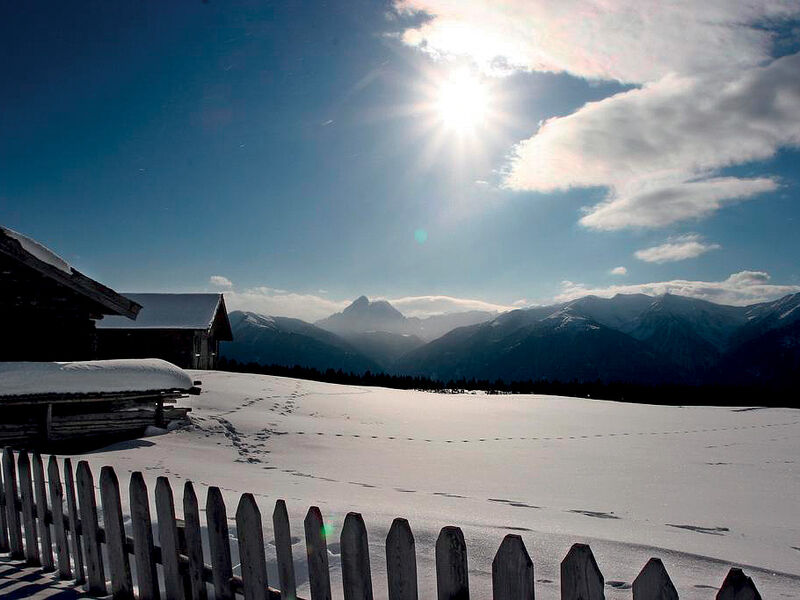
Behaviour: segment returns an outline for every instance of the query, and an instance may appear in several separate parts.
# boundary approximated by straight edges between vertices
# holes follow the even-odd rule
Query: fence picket
[[[0,553],[4,553],[9,552],[8,525],[5,506],[6,506],[5,489],[4,481],[2,473],[2,469],[0,466]]]
[[[41,564],[40,558],[37,525],[35,515],[35,509],[30,460],[27,451],[19,452],[17,463],[19,478],[19,489],[21,500],[22,517],[24,528],[24,551],[27,564],[37,566]]]
[[[139,600],[158,600],[160,596],[158,576],[154,550],[153,535],[147,487],[141,472],[137,471],[131,474],[129,488],[129,498],[133,532],[134,552]]]
[[[204,563],[198,503],[193,486],[190,481],[185,481],[183,501],[186,545],[187,554],[189,559],[188,570],[192,600],[207,600],[207,592],[203,576],[203,569]]]
[[[278,569],[281,600],[296,600],[296,583],[292,550],[291,532],[287,508],[284,500],[280,499],[276,501],[272,517]]]
[[[760,594],[751,578],[738,568],[731,568],[716,596],[716,600],[761,600]]]
[[[661,560],[657,558],[650,558],[634,581],[632,585],[633,600],[678,600],[678,594]]]
[[[604,600],[604,580],[589,545],[575,543],[561,563],[561,600]]]
[[[38,452],[32,454],[32,465],[34,484],[34,494],[36,509],[36,514],[41,544],[41,555],[43,570],[47,572],[54,570],[54,561],[50,528],[50,523],[48,519],[48,506],[42,458]]]
[[[67,457],[64,461],[64,474],[68,512],[68,519],[71,541],[72,554],[74,561],[74,574],[76,584],[83,584],[85,581],[84,566],[84,558],[81,540],[81,532],[79,526],[80,516],[79,518],[76,496],[74,479],[71,460]]]
[[[126,538],[120,498],[120,491],[118,479],[113,468],[105,465],[101,470],[100,481],[100,488],[105,535],[105,541],[108,555],[113,599],[118,600],[133,600],[133,586],[130,565],[127,550],[125,546]]]
[[[90,595],[100,596],[107,594],[102,551],[99,535],[99,527],[93,477],[87,461],[80,461],[77,467],[76,478],[81,521],[81,528],[86,560],[88,581],[88,590]]]
[[[9,546],[11,558],[16,559],[20,559],[24,557],[21,523],[17,502],[17,487],[16,468],[13,453],[10,447],[5,447],[2,456],[4,482],[5,504],[9,538]]]
[[[438,600],[467,600],[469,596],[467,552],[462,530],[457,527],[449,526],[442,529],[436,543],[435,552],[437,583]]]
[[[156,507],[161,555],[161,562],[163,569],[167,600],[184,600],[183,582],[179,564],[179,543],[172,490],[167,478],[160,475],[157,479],[155,493]]]
[[[233,600],[234,594],[231,581],[232,575],[232,568],[226,510],[222,494],[218,487],[209,487],[206,506],[206,514],[215,596],[216,600]]]
[[[526,549],[522,539],[519,535],[510,534],[505,536],[492,563],[492,573],[493,595],[494,600],[534,600],[535,596],[534,585],[534,565]]]
[[[241,496],[236,513],[236,522],[244,600],[267,600],[268,596],[267,586],[268,582],[267,577],[261,514],[252,494],[246,493]]]
[[[319,507],[311,506],[308,510],[304,522],[310,590],[311,600],[331,600],[331,590],[326,535],[324,522]]]
[[[351,512],[346,515],[340,538],[344,600],[372,600],[373,595],[370,566],[368,541],[366,527],[360,513]]]
[[[64,524],[64,518],[63,505],[64,499],[58,464],[56,457],[51,455],[48,462],[48,481],[51,503],[51,508],[56,544],[56,555],[59,577],[64,580],[72,577],[67,533]]]
[[[388,592],[388,600],[418,600],[417,563],[416,565],[415,542],[408,520],[401,518],[395,518],[386,539],[386,553]]]

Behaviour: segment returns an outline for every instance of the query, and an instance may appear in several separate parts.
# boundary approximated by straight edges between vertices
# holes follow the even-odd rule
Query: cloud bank
[[[719,249],[721,246],[717,244],[710,244],[702,242],[700,236],[696,234],[689,234],[673,238],[663,244],[656,246],[639,250],[634,253],[635,257],[642,261],[659,264],[684,260],[696,257],[713,250]]]
[[[667,293],[698,298],[717,303],[740,306],[773,300],[785,295],[800,292],[800,286],[771,284],[769,274],[761,271],[741,271],[733,274],[723,281],[701,281],[681,280],[625,285],[615,285],[604,287],[592,287],[584,284],[567,281],[562,282],[562,291],[553,299],[557,302],[564,302],[588,295],[595,295],[603,297],[611,297],[617,294],[643,294],[655,296]]]
[[[311,322],[324,318],[341,311],[351,303],[353,299],[333,300],[319,295],[298,293],[264,286],[240,290],[231,284],[225,294],[226,304],[229,310],[249,311],[272,316],[282,316],[301,319]],[[434,315],[477,310],[478,311],[501,312],[509,310],[514,307],[480,300],[438,295],[426,295],[395,298],[373,297],[372,300],[385,299],[406,316],[423,318]]]
[[[504,185],[512,190],[546,192],[575,188],[602,187],[609,191],[604,201],[587,209],[580,222],[592,229],[655,228],[706,217],[725,206],[777,189],[779,183],[774,177],[739,177],[722,175],[724,168],[770,158],[782,147],[800,146],[800,53],[772,60],[773,27],[800,15],[800,2],[753,0],[741,3],[724,0],[660,2],[653,0],[622,0],[612,3],[601,0],[511,0],[502,4],[489,0],[401,0],[399,10],[425,13],[430,18],[403,33],[403,40],[435,56],[468,56],[490,74],[516,70],[562,72],[588,79],[616,80],[639,87],[586,105],[570,115],[547,120],[534,135],[515,146],[506,169]]]

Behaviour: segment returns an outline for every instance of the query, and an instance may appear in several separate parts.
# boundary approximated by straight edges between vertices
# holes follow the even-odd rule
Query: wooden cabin
[[[0,322],[2,341],[0,345],[0,361],[63,361],[92,359],[96,352],[96,338],[95,321],[107,315],[130,323],[136,317],[141,305],[77,271],[56,254],[36,241],[12,230],[0,226]]]
[[[231,341],[233,337],[223,295],[219,293],[199,293],[177,294],[155,293],[126,293],[125,295],[143,307],[135,321],[116,316],[107,317],[98,323],[98,358],[161,358],[182,368],[201,369],[214,369],[217,365],[220,341]]]

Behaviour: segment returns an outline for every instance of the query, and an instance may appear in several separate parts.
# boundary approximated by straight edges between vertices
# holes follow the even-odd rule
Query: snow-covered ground
[[[473,597],[490,597],[491,560],[504,535],[513,532],[521,534],[535,564],[537,598],[558,598],[559,563],[573,542],[589,542],[606,580],[608,598],[630,598],[629,585],[650,556],[661,556],[682,598],[712,598],[730,565],[742,565],[765,597],[800,598],[800,412],[787,409],[741,409],[698,407],[664,407],[547,396],[449,395],[336,385],[265,376],[195,371],[189,373],[204,383],[202,395],[189,398],[194,428],[121,444],[84,456],[95,466],[114,464],[123,480],[129,471],[143,470],[153,491],[156,476],[168,475],[177,493],[185,479],[193,480],[204,505],[205,486],[221,486],[232,518],[240,492],[252,491],[260,503],[269,541],[274,499],[285,498],[292,521],[299,593],[308,598],[302,520],[309,505],[318,505],[335,529],[329,540],[335,597],[339,597],[338,529],[348,511],[362,512],[368,527],[376,597],[386,597],[384,539],[394,516],[407,517],[416,536],[421,597],[435,595],[433,556],[435,538],[443,525],[458,525],[464,530],[470,562],[470,585]],[[267,544],[271,584],[277,585],[273,545]]]

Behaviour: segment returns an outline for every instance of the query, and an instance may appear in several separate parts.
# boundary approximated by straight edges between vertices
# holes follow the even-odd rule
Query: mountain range
[[[298,320],[237,312],[231,313],[234,341],[223,345],[222,356],[248,362],[340,369],[353,372],[382,371],[394,374],[421,375],[445,381],[466,378],[512,381],[537,380],[702,384],[710,383],[787,386],[800,380],[800,293],[769,302],[742,307],[715,304],[709,301],[669,294],[654,297],[641,294],[617,295],[611,298],[588,296],[558,304],[515,310],[506,313],[466,312],[424,318],[407,318],[386,300],[371,301],[362,295],[343,311],[312,324]]]

